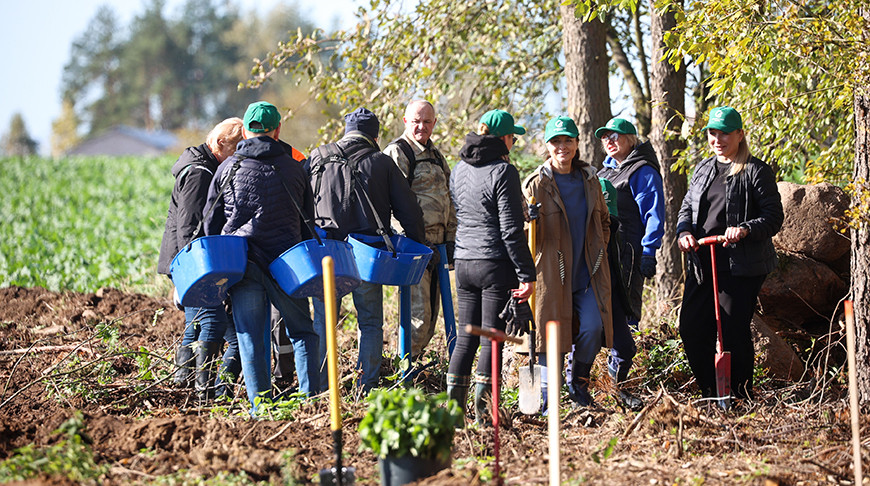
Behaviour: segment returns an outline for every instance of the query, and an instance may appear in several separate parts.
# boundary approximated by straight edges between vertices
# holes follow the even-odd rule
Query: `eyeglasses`
[[[516,136],[512,136],[512,143],[515,144],[516,144],[516,143],[518,139]]]
[[[601,137],[601,141],[604,142],[608,140],[615,143],[618,139],[619,135],[617,132],[609,132],[609,133]]]

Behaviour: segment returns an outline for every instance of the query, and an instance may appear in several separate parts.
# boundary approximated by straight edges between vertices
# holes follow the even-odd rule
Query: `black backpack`
[[[388,248],[394,252],[393,246],[389,239],[391,233],[381,220],[371,200],[360,182],[358,165],[360,160],[378,150],[374,147],[358,152],[351,158],[347,157],[337,143],[331,143],[317,148],[314,152],[319,157],[311,157],[310,176],[314,184],[313,190],[315,203],[315,214],[328,214],[332,222],[327,222],[325,218],[315,216],[315,223],[324,230],[329,238],[344,239],[348,233],[361,226],[363,222],[371,221],[361,200],[365,200],[376,224],[377,233],[383,237]]]

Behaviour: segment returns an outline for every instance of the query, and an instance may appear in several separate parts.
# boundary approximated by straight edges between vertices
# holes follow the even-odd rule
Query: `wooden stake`
[[[844,307],[847,341],[848,370],[849,370],[848,378],[850,401],[851,429],[852,433],[853,453],[853,463],[855,482],[856,485],[862,485],[862,472],[861,449],[858,396],[857,386],[856,351],[856,342],[853,309],[853,304],[851,300],[845,300]]]
[[[548,321],[546,327],[547,349],[548,397],[548,413],[549,459],[549,468],[550,486],[558,486],[560,482],[560,454],[559,441],[560,419],[560,390],[562,362],[560,358],[558,338],[559,326],[559,321]]]

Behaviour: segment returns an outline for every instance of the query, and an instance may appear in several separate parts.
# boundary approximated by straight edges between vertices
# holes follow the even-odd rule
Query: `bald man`
[[[433,105],[425,100],[414,100],[408,104],[403,119],[405,129],[402,135],[387,146],[383,152],[392,158],[408,180],[422,210],[426,237],[429,244],[447,244],[448,263],[452,264],[456,225],[456,216],[449,192],[450,169],[443,156],[430,139],[437,119]],[[424,349],[433,337],[440,303],[440,296],[437,270],[433,266],[427,269],[419,283],[412,287],[411,295],[412,309],[412,356],[416,358],[422,355]],[[394,219],[393,226],[400,227]]]

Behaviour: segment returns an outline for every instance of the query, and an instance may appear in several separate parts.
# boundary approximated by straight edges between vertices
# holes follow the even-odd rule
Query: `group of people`
[[[380,151],[378,118],[364,107],[345,115],[345,137],[313,150],[308,158],[279,139],[282,117],[274,105],[264,102],[250,104],[243,119],[229,119],[216,126],[202,146],[187,148],[173,168],[175,179],[158,270],[169,275],[169,263],[180,248],[199,235],[232,234],[247,238],[249,260],[243,280],[229,289],[232,317],[223,309],[185,309],[186,327],[177,353],[178,383],[193,383],[201,401],[226,392],[226,379],[243,374],[248,397],[255,411],[261,398],[270,398],[270,304],[280,313],[294,356],[299,391],[311,396],[326,388],[324,301],[292,298],[277,285],[267,266],[283,252],[317,232],[339,240],[353,234],[381,237],[397,232],[428,246],[445,245],[456,276],[457,340],[448,364],[447,393],[464,405],[473,380],[475,420],[488,423],[492,343],[464,331],[467,324],[505,331],[504,308],[523,304],[535,293],[534,322],[559,321],[560,358],[572,403],[583,408],[595,404],[589,386],[593,361],[602,347],[610,347],[606,369],[617,385],[619,402],[636,411],[644,402],[620,385],[627,380],[636,351],[632,330],[641,318],[643,281],[656,275],[656,254],[664,234],[664,199],[660,164],[650,143],[640,141],[633,123],[616,117],[594,132],[607,156],[600,172],[579,157],[579,131],[573,119],[562,116],[547,121],[543,163],[522,181],[509,153],[524,130],[506,110],[486,112],[459,152],[460,160],[452,170],[430,138],[437,120],[433,104],[415,99],[405,108],[403,134]],[[754,353],[749,325],[762,281],[776,264],[771,238],[781,227],[783,215],[772,169],[749,153],[740,113],[727,106],[712,110],[705,131],[714,155],[697,164],[678,218],[678,245],[690,258],[680,325],[686,354],[703,397],[716,396],[714,362],[716,327],[710,257],[699,251],[698,239],[722,234],[724,248],[716,259],[725,348],[733,354],[732,388],[737,397],[751,397]],[[381,285],[363,281],[352,293],[358,324],[357,384],[366,392],[378,386],[383,347],[383,294]],[[412,287],[412,356],[420,356],[434,334],[439,305],[438,274],[430,264],[419,284]],[[540,365],[546,366],[546,330],[540,326],[535,345]],[[224,340],[229,344],[216,382],[214,368]],[[534,218],[536,246],[530,250],[527,233]]]

